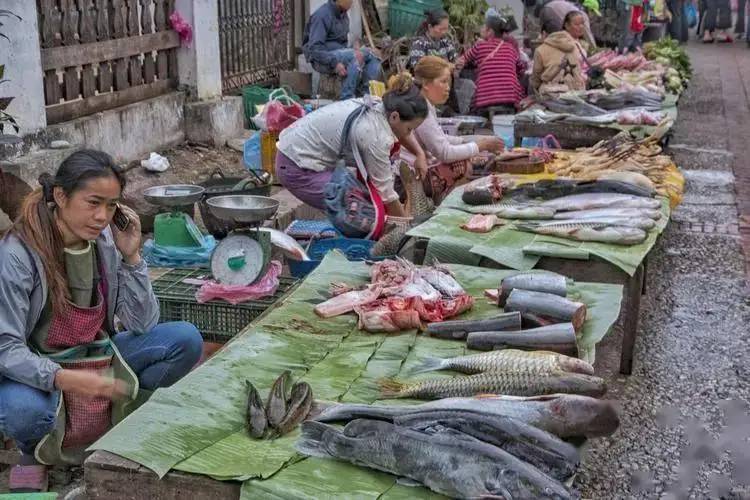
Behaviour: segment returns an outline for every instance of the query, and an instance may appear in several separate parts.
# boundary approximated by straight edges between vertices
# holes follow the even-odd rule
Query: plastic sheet
[[[281,263],[277,261],[272,261],[265,275],[257,283],[242,286],[238,285],[223,285],[214,281],[208,281],[204,282],[196,293],[196,300],[200,303],[204,303],[214,299],[221,299],[234,305],[242,303],[247,301],[260,299],[274,294],[279,286],[279,279],[282,269]]]
[[[149,265],[157,267],[208,267],[210,260],[210,256],[217,244],[213,236],[209,235],[204,235],[201,247],[178,247],[158,245],[151,238],[145,242],[143,248],[143,257]]]

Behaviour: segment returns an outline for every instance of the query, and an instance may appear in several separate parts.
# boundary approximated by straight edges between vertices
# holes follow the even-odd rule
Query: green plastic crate
[[[201,304],[197,302],[195,295],[200,286],[184,283],[184,279],[210,279],[210,271],[203,269],[174,268],[154,280],[152,286],[160,306],[160,322],[186,321],[195,325],[206,341],[224,343],[228,341],[269,308],[273,306],[295,286],[298,280],[288,277],[280,277],[280,284],[275,294],[264,298],[233,305],[221,300],[214,300]]]
[[[396,38],[404,36],[414,36],[418,28],[425,18],[425,11],[434,10],[443,8],[443,4],[442,0],[390,0],[388,14],[390,34],[392,38]]]

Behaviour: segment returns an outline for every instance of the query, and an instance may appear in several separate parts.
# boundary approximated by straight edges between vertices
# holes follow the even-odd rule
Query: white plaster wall
[[[189,47],[182,47],[178,49],[178,71],[180,84],[188,86],[192,95],[200,100],[212,99],[222,95],[222,88],[220,58],[218,24],[218,9],[216,0],[176,0],[175,8],[193,28],[193,40]]]
[[[46,117],[38,31],[36,2],[32,0],[0,0],[0,8],[9,10],[21,17],[21,21],[11,17],[3,18],[1,30],[11,41],[0,38],[0,64],[5,64],[5,78],[11,81],[0,84],[0,96],[11,96],[15,97],[6,111],[15,117],[21,129],[19,136],[34,132],[46,126]],[[14,133],[11,129],[5,133]]]

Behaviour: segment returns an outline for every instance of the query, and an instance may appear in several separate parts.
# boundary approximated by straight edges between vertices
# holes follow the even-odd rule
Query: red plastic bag
[[[301,105],[290,98],[283,96],[267,103],[264,108],[263,113],[265,116],[266,127],[269,132],[279,133],[300,118],[305,115],[304,109]]]

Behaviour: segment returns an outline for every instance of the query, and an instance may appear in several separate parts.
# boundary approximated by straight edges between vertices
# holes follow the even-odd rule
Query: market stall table
[[[467,207],[461,200],[461,190],[456,190],[448,196],[434,216],[422,224],[410,230],[407,235],[425,242],[416,245],[415,262],[430,262],[457,263],[477,266],[523,270],[538,268],[558,272],[579,281],[591,281],[624,285],[626,301],[622,312],[623,332],[620,373],[631,374],[633,349],[637,332],[641,293],[644,287],[646,258],[669,221],[669,203],[664,199],[662,203],[662,217],[643,243],[628,246],[576,241],[524,232],[506,226],[494,229],[488,233],[476,233],[463,230],[460,226],[468,222],[473,215],[455,207]]]
[[[426,356],[454,356],[467,352],[463,342],[427,337],[411,330],[395,334],[371,334],[358,330],[354,314],[322,319],[314,316],[313,306],[326,298],[330,282],[365,283],[369,276],[367,264],[347,262],[341,253],[333,252],[277,308],[271,310],[235,338],[206,363],[170,388],[156,390],[152,399],[91,447],[97,451],[84,464],[88,498],[181,498],[189,494],[194,500],[213,498],[253,498],[263,495],[279,497],[331,498],[344,495],[368,498],[436,498],[429,490],[400,485],[395,476],[333,460],[310,458],[300,459],[293,447],[299,431],[273,440],[252,440],[245,429],[246,380],[251,380],[263,394],[281,370],[292,370],[294,378],[309,382],[316,400],[372,403],[380,399],[379,379],[405,376]],[[569,294],[588,305],[589,314],[578,339],[581,358],[594,360],[595,346],[606,334],[619,316],[622,286],[577,282],[569,285]],[[482,296],[484,289],[495,287],[511,272],[455,265],[450,268],[476,301],[474,308],[461,319],[488,317],[499,310]],[[451,377],[451,373],[439,373],[431,377]]]

